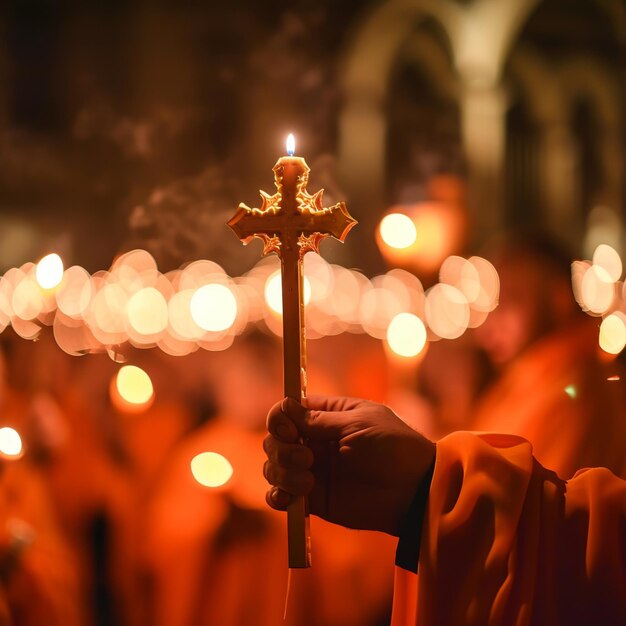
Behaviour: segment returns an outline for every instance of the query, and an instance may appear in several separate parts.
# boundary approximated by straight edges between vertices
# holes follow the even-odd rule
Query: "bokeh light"
[[[450,285],[439,283],[431,288],[426,295],[425,314],[429,329],[439,337],[446,339],[455,339],[461,336],[468,328],[470,317],[470,309],[466,298],[460,290]]]
[[[413,245],[417,238],[417,233],[415,225],[409,216],[401,213],[390,213],[381,220],[379,227],[379,232],[382,239],[388,246],[397,249],[402,249],[407,248]]]
[[[153,335],[161,333],[167,328],[168,322],[168,306],[164,296],[155,287],[145,287],[132,295],[129,299],[127,305],[127,316],[129,324],[135,331],[141,335]]]
[[[276,270],[268,277],[265,283],[264,294],[267,306],[275,313],[282,315],[282,279],[280,270]],[[311,284],[306,276],[303,278],[303,296],[305,305],[309,304],[311,297]]]
[[[419,317],[410,313],[400,313],[392,319],[387,330],[387,342],[392,351],[397,355],[408,358],[417,356],[423,350],[426,343],[427,335],[425,325]]]
[[[444,260],[440,269],[439,276],[440,282],[448,284],[460,290],[465,296],[469,304],[474,302],[480,297],[481,285],[480,278],[477,267],[466,259],[459,256],[450,256]]]
[[[72,317],[79,317],[84,314],[91,301],[94,291],[89,273],[83,268],[79,266],[72,266],[65,271],[63,283],[56,294],[56,299],[59,310],[66,315]]]
[[[63,262],[60,256],[55,253],[51,253],[42,258],[36,266],[36,280],[40,287],[44,289],[52,289],[58,286],[62,282],[64,270]]]
[[[10,457],[19,457],[21,454],[23,449],[21,437],[17,431],[10,427],[2,427],[0,430],[0,453],[5,456]]]
[[[489,312],[495,309],[498,304],[500,289],[500,280],[497,271],[491,262],[479,256],[472,256],[468,260],[475,269],[478,275],[480,286],[479,292],[476,298],[470,300],[472,308],[478,311]]]
[[[214,351],[226,350],[249,325],[261,325],[278,336],[282,335],[282,297],[280,259],[273,255],[261,259],[244,275],[231,278],[219,264],[209,260],[200,260],[162,275],[153,256],[145,250],[132,250],[116,259],[109,270],[100,270],[91,275],[83,267],[73,266],[62,272],[62,279],[55,289],[43,289],[36,278],[37,265],[29,262],[18,268],[10,268],[0,279],[0,333],[10,324],[21,338],[37,339],[43,326],[50,326],[58,346],[68,354],[77,356],[97,352],[117,353],[125,342],[139,348],[157,347],[171,356],[183,356],[199,349]],[[383,341],[390,351],[388,332],[397,332],[391,322],[399,314],[411,314],[426,324],[427,340],[458,337],[466,328],[479,325],[497,303],[499,283],[495,268],[483,258],[448,257],[440,269],[441,283],[431,293],[428,314],[424,289],[415,273],[397,267],[370,279],[357,270],[330,264],[317,254],[308,254],[304,260],[303,287],[308,338],[315,339],[347,332],[368,334]],[[118,391],[114,376],[110,386],[111,399],[126,411],[134,410]],[[412,247],[396,253],[412,254]],[[418,349],[404,347],[408,354]]]
[[[25,321],[34,320],[41,312],[43,308],[44,299],[38,284],[28,276],[22,276],[22,278],[15,287],[12,294],[12,307],[15,315]]]
[[[191,461],[190,465],[192,474],[196,481],[204,486],[214,488],[224,485],[229,481],[233,474],[233,468],[229,461],[222,455],[214,452],[204,452],[195,456]]]
[[[196,290],[188,289],[184,289],[174,294],[168,303],[168,315],[171,332],[184,340],[197,340],[206,332],[194,320],[192,316],[191,306],[191,302]]]
[[[626,316],[620,312],[616,312],[605,317],[600,325],[599,338],[599,345],[604,351],[610,354],[618,354],[623,350],[626,345]]]
[[[370,289],[364,290],[361,298],[360,311],[360,321],[364,331],[373,337],[383,340],[386,336],[388,327],[394,317],[403,312],[402,304],[394,293],[378,282],[376,286],[372,285]]]
[[[154,393],[152,382],[148,374],[142,369],[133,365],[124,365],[119,370],[115,378],[115,387],[121,398],[127,403],[140,406],[148,404],[152,400]]]
[[[615,284],[611,279],[610,275],[602,266],[596,265],[591,265],[586,270],[582,278],[580,289],[580,298],[579,302],[587,312],[597,315],[601,315],[609,310],[615,298],[616,293]]]
[[[216,332],[225,331],[234,324],[237,314],[237,301],[232,291],[225,285],[217,283],[200,286],[190,299],[190,308],[193,321],[201,328],[207,331]]]
[[[596,248],[593,255],[593,264],[602,268],[606,273],[606,275],[610,281],[616,282],[620,279],[622,272],[622,262],[618,253],[614,248],[606,244],[599,244]]]

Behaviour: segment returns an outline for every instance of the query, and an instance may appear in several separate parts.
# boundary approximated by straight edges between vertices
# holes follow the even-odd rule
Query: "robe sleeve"
[[[438,442],[436,461],[421,530],[414,528],[421,535],[418,574],[397,566],[392,626],[432,625],[521,626],[531,625],[626,624],[626,483],[604,468],[581,470],[567,483],[542,466],[533,458],[531,444],[516,436],[480,435],[459,431]]]

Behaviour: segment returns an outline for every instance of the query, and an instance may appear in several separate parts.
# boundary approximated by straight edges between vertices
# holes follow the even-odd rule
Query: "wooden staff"
[[[258,209],[241,204],[228,224],[245,245],[256,237],[264,242],[263,254],[277,253],[281,260],[283,319],[283,338],[284,394],[300,402],[306,397],[306,341],[304,317],[303,280],[303,258],[305,253],[312,250],[319,253],[319,242],[330,235],[343,242],[351,228],[358,223],[350,216],[343,202],[328,208],[323,207],[322,199],[323,189],[311,196],[306,189],[310,169],[302,157],[293,156],[293,151],[288,148],[289,156],[281,157],[273,168],[277,192],[273,196],[261,191],[262,206]],[[301,568],[310,567],[310,538],[307,499],[303,497],[293,498],[288,508],[288,555],[290,568]]]

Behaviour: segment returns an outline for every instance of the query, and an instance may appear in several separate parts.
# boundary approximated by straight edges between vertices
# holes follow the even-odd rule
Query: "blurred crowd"
[[[266,507],[262,444],[267,409],[282,396],[281,342],[258,328],[239,336],[229,349],[219,352],[200,350],[184,357],[171,357],[158,350],[122,350],[124,360],[148,372],[155,390],[154,400],[135,411],[116,401],[113,380],[121,365],[105,353],[73,358],[61,351],[45,331],[37,342],[27,342],[7,330],[0,337],[1,353],[0,426],[14,427],[24,439],[24,455],[0,460],[0,626],[206,626],[273,625],[378,626],[389,623],[395,539],[384,534],[354,531],[312,519],[313,565],[304,584],[294,588],[288,622],[282,622],[287,583],[286,526],[283,515]],[[435,440],[457,430],[509,432],[531,439],[538,461],[568,479],[581,467],[604,465],[626,478],[626,395],[622,362],[599,351],[597,320],[582,314],[572,295],[569,258],[553,242],[539,238],[502,240],[489,254],[500,275],[500,303],[482,325],[454,341],[433,341],[417,358],[403,359],[366,334],[346,333],[309,342],[308,387],[311,393],[350,395],[385,402],[413,427]],[[190,460],[203,451],[218,452],[232,464],[233,476],[226,484],[214,488],[201,485],[191,473]]]

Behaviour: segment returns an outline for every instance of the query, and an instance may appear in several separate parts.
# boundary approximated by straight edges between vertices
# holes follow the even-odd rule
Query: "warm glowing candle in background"
[[[392,319],[387,330],[387,342],[392,351],[399,356],[409,358],[414,357],[420,354],[426,345],[427,335],[425,326],[421,319],[415,315],[408,313],[400,313]]]
[[[617,282],[620,278],[622,273],[622,264],[621,259],[617,251],[607,244],[601,244],[595,248],[593,256],[593,265],[603,268],[605,275],[609,281]]]
[[[60,256],[55,253],[51,253],[42,258],[37,264],[35,273],[37,282],[42,289],[52,289],[58,286],[62,282],[64,270],[63,262]]]
[[[0,430],[0,454],[9,457],[19,457],[23,450],[21,438],[18,432],[14,429],[10,427],[2,427]]]
[[[237,302],[234,294],[226,285],[218,284],[208,284],[197,289],[191,298],[190,309],[193,321],[201,328],[207,331],[216,332],[225,331],[234,324],[237,314]]]
[[[623,350],[626,345],[626,317],[622,312],[617,312],[607,316],[602,322],[600,326],[599,337],[599,345],[604,351],[610,354],[618,354]]]
[[[294,156],[295,152],[295,138],[293,134],[289,133],[286,140],[286,150],[288,155],[290,156]]]
[[[403,249],[412,246],[416,241],[417,237],[417,233],[415,225],[409,216],[401,213],[390,213],[383,218],[379,225],[379,232],[381,237],[385,244],[395,249]]]
[[[131,328],[141,335],[154,335],[162,332],[167,328],[168,322],[168,307],[166,299],[158,290],[153,287],[145,287],[134,293],[128,300],[126,304],[127,318]]]
[[[145,408],[152,400],[154,395],[153,384],[148,374],[142,369],[133,365],[125,365],[120,368],[115,378],[115,388],[121,399],[133,407],[140,408]]]
[[[192,474],[196,481],[204,486],[214,488],[225,485],[233,475],[233,468],[229,461],[222,455],[215,452],[204,452],[194,457],[191,461],[190,465]]]

